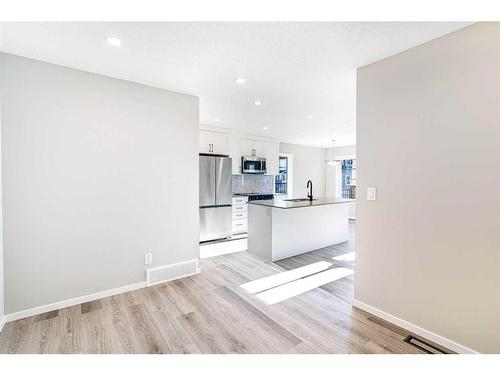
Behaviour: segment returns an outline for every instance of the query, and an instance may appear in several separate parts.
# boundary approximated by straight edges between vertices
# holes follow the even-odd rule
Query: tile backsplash
[[[232,175],[232,188],[233,194],[244,194],[253,193],[268,194],[272,194],[274,189],[274,176],[270,175],[262,175],[243,174],[239,175]]]

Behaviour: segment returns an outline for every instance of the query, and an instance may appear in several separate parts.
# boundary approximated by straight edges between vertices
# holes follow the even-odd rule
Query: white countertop
[[[307,200],[305,201],[293,201],[276,198],[269,200],[258,200],[247,202],[250,204],[263,206],[284,209],[308,207],[324,205],[336,204],[340,204],[354,202],[356,201],[354,199],[350,199],[340,198],[341,199],[333,198],[320,197],[315,199],[312,201]]]

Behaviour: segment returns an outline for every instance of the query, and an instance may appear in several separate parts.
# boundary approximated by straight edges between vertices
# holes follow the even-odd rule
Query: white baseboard
[[[352,304],[356,307],[382,319],[385,320],[411,332],[457,353],[466,354],[478,354],[478,352],[474,350],[427,330],[412,323],[406,321],[355,299],[353,299]]]
[[[4,315],[4,321],[8,322],[33,316],[51,311],[60,309],[103,298],[147,287],[146,281],[141,282],[124,286],[95,293],[62,301],[20,311]],[[185,274],[171,280],[183,278],[192,275]]]
[[[14,321],[55,310],[72,306],[102,298],[111,296],[146,287],[146,281],[141,282],[124,286],[95,293],[83,296],[61,301],[12,313],[6,315],[5,318],[6,322]]]
[[[3,317],[0,317],[0,333],[1,333],[4,326],[6,322],[5,316],[1,316]]]

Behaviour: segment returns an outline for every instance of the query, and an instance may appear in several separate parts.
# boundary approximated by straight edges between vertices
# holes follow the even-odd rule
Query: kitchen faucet
[[[311,180],[308,180],[307,184],[307,188],[309,188],[309,192],[307,197],[308,197],[310,201],[313,201],[313,185]]]

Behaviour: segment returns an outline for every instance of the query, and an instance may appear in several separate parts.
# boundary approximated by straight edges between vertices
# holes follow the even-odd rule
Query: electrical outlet
[[[152,253],[145,253],[144,258],[144,262],[147,266],[147,264],[151,264],[153,260],[153,258]]]

